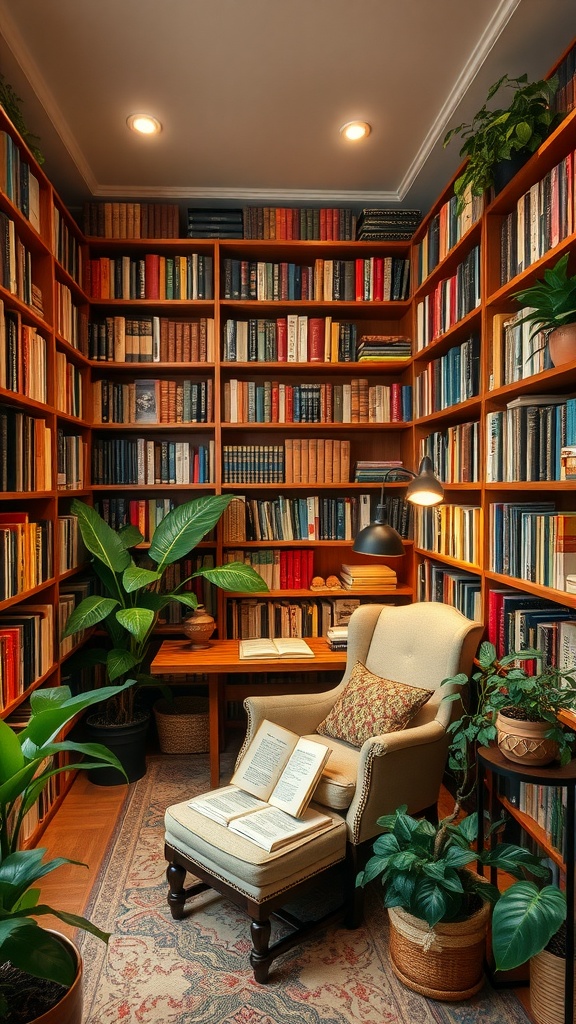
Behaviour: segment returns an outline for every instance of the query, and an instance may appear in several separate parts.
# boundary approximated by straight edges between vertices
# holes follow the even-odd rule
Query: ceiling
[[[64,200],[73,208],[90,196],[155,198],[197,205],[314,205],[396,205],[427,210],[460,161],[458,139],[444,150],[441,142],[448,127],[470,118],[483,103],[489,85],[504,73],[542,78],[576,34],[575,0],[126,0],[0,0],[0,71],[19,95],[27,128],[41,138],[45,170]],[[145,111],[160,119],[164,130],[155,138],[136,137],[125,125],[128,114]],[[351,119],[366,119],[373,127],[368,140],[355,144],[343,141],[338,128]]]

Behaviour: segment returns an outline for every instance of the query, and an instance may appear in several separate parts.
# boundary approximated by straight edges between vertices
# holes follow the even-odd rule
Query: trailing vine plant
[[[28,146],[35,159],[40,165],[44,163],[45,158],[38,146],[40,138],[29,131],[24,120],[21,110],[20,105],[23,101],[14,91],[11,85],[5,81],[4,75],[0,73],[0,104],[4,109],[18,131]]]

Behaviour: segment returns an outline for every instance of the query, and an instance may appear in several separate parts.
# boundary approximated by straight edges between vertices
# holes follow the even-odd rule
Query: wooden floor
[[[49,824],[39,844],[47,850],[48,856],[66,857],[87,864],[88,868],[75,865],[64,865],[42,879],[42,902],[76,914],[84,911],[109,842],[116,827],[128,786],[102,787],[90,783],[86,774],[79,773],[58,812]],[[449,793],[443,788],[439,803],[440,816],[448,816],[451,812],[454,803]],[[74,929],[48,916],[43,919],[43,923],[70,935]],[[529,998],[527,986],[516,989],[519,998],[529,1014]]]

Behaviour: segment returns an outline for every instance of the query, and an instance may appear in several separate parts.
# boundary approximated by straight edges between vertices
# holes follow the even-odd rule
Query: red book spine
[[[159,275],[160,263],[160,257],[156,254],[148,253],[145,257],[145,299],[160,299]]]
[[[364,295],[364,259],[355,259],[355,301],[363,301]]]
[[[285,550],[281,550],[280,555],[280,589],[287,589],[288,585],[287,566],[287,558],[288,552]]]
[[[384,297],[384,259],[381,257],[376,257],[374,263],[373,299],[376,301],[382,301]]]
[[[306,559],[306,572],[302,582],[304,586],[308,589],[310,588],[314,574],[313,558],[314,556],[313,549],[310,548],[305,551]]]
[[[287,362],[287,321],[285,317],[281,317],[276,319],[276,335],[277,357],[277,361],[283,362]]]
[[[287,575],[287,589],[294,589],[294,551],[290,549],[286,551]]]
[[[392,383],[391,385],[390,400],[391,422],[400,422],[402,418],[401,387],[400,383]]]
[[[271,422],[275,423],[279,422],[279,386],[278,382],[272,382],[271,391]]]
[[[324,358],[325,323],[324,318],[311,317],[308,323],[308,362],[323,362]]]
[[[321,208],[319,217],[320,231],[320,240],[327,240],[327,212],[325,208]]]
[[[294,423],[293,395],[293,388],[291,385],[287,385],[285,395],[286,417],[286,422]]]
[[[293,552],[293,589],[302,589],[302,550],[298,549]]]

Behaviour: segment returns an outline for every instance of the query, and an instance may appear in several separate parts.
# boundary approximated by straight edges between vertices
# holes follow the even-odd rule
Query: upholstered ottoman
[[[187,801],[168,808],[165,815],[165,854],[168,862],[167,877],[169,888],[168,902],[174,919],[179,920],[185,916],[185,903],[191,897],[211,887],[246,912],[251,919],[252,950],[249,958],[256,982],[266,982],[271,962],[313,930],[344,917],[347,909],[346,894],[354,890],[354,878],[348,877],[342,887],[342,903],[319,919],[303,923],[281,909],[289,900],[330,868],[346,859],[346,825],[342,816],[324,807],[316,808],[331,816],[335,824],[329,830],[309,837],[298,844],[270,853],[189,807]],[[272,914],[289,925],[293,931],[270,944]],[[199,880],[188,887],[184,885],[187,871]]]

